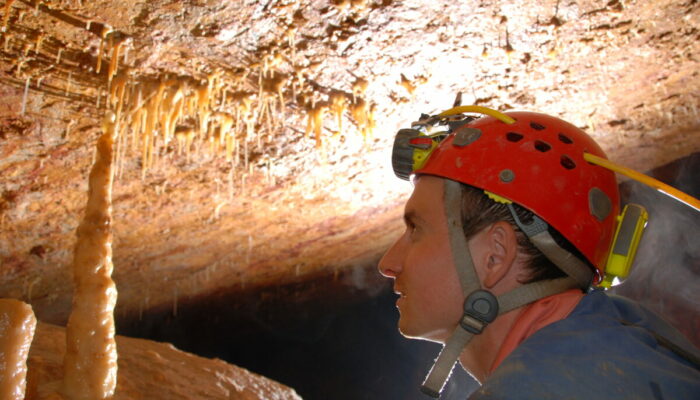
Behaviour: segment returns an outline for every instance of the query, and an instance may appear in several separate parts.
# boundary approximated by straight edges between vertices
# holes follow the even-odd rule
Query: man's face
[[[418,180],[412,194],[405,207],[404,219],[406,226],[405,232],[387,252],[379,263],[379,270],[384,276],[395,279],[394,290],[401,296],[396,303],[400,312],[399,329],[404,336],[443,342],[447,339],[461,317],[463,297],[450,249],[443,199],[443,180],[432,176],[422,176]]]

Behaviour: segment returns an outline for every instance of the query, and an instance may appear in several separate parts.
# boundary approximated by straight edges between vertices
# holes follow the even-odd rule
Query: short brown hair
[[[506,221],[512,225],[516,234],[519,249],[529,257],[529,274],[522,284],[538,281],[563,277],[567,275],[554,264],[538,249],[533,245],[522,230],[517,225],[507,205],[493,200],[485,194],[483,190],[461,183],[462,191],[462,220],[464,235],[468,239],[482,229],[491,224],[500,221]],[[555,229],[549,225],[549,232],[559,245],[593,268],[577,249]],[[516,203],[512,203],[520,221],[527,224],[532,221],[534,214],[530,211]]]

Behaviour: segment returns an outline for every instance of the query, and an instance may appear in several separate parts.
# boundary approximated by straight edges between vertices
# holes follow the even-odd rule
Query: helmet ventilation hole
[[[540,131],[545,129],[545,126],[542,125],[538,123],[534,122],[530,122],[530,127],[536,130]]]
[[[535,149],[541,152],[546,152],[550,150],[552,148],[551,147],[548,143],[538,140],[537,139],[534,143],[534,145]]]
[[[514,132],[508,132],[506,135],[506,139],[511,142],[515,142],[514,143],[519,141],[525,137],[521,134]]]
[[[570,170],[575,168],[577,166],[576,165],[572,159],[565,155],[562,155],[560,161],[561,165],[565,168]]]
[[[572,144],[573,142],[573,140],[567,136],[561,133],[559,133],[558,136],[559,140],[563,143],[568,144]]]

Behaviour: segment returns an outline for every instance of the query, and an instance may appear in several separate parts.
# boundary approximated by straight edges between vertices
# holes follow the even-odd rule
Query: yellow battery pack
[[[599,286],[609,289],[613,284],[614,278],[622,279],[626,278],[629,274],[640,241],[648,220],[648,214],[646,210],[643,206],[635,204],[627,204],[624,208],[622,214],[617,217],[618,223],[615,234],[611,251],[608,258],[604,277]]]

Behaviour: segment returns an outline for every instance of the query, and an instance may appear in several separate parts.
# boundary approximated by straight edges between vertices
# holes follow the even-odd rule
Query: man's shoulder
[[[581,302],[567,318],[549,325],[529,337],[510,354],[471,398],[476,399],[521,398],[543,399],[554,398],[653,398],[692,398],[700,392],[700,371],[690,363],[659,343],[655,330],[660,330],[664,333],[673,332],[671,328],[656,316],[634,302],[599,292],[595,292],[584,297]]]

